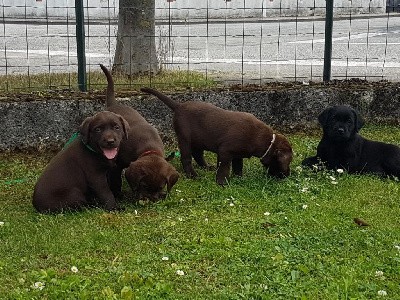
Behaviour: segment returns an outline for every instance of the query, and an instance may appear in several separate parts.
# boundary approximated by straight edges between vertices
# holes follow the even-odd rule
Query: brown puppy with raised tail
[[[204,150],[211,151],[217,154],[218,168],[216,178],[217,184],[224,185],[228,178],[231,163],[234,175],[242,176],[243,159],[254,156],[260,158],[261,162],[268,170],[269,174],[280,178],[290,175],[290,164],[293,156],[292,148],[287,139],[283,135],[273,133],[272,129],[253,115],[249,113],[225,110],[208,103],[196,101],[191,101],[180,103],[174,101],[165,95],[153,89],[142,87],[142,91],[156,96],[174,111],[173,124],[177,137],[181,154],[181,161],[186,175],[193,178],[197,175],[192,165],[192,156],[200,167],[207,167],[204,157]]]
[[[122,115],[127,121],[130,126],[129,135],[128,139],[122,143],[120,149],[117,160],[118,169],[116,168],[110,182],[115,195],[121,192],[121,172],[126,167],[125,176],[132,190],[137,193],[139,198],[147,198],[151,200],[157,200],[166,197],[165,188],[168,193],[180,177],[175,168],[164,159],[164,147],[161,139],[156,129],[151,125],[134,109],[125,105],[118,104],[115,98],[114,87],[114,83],[111,74],[105,66],[100,65],[107,79],[106,109],[115,113]]]
[[[107,179],[108,171],[115,166],[115,160],[119,150],[122,140],[127,138],[127,133],[129,126],[125,120],[119,115],[108,111],[98,113],[92,117],[86,118],[80,126],[79,135],[51,160],[36,183],[33,196],[33,206],[40,212],[56,213],[66,210],[75,210],[84,206],[95,205],[97,201],[108,210],[114,210],[118,208],[113,194],[109,187]]]

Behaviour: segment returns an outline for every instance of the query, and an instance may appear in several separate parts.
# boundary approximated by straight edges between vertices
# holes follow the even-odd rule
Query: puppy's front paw
[[[115,202],[113,203],[107,203],[104,208],[106,210],[111,212],[112,211],[123,211],[124,209],[124,208],[120,206],[120,205]]]
[[[196,172],[193,170],[189,172],[186,172],[187,177],[193,179],[197,178],[198,176],[197,172]]]
[[[108,211],[113,212],[120,212],[125,211],[125,207],[124,207],[120,205],[116,205],[114,208],[108,210]]]
[[[228,182],[227,178],[223,177],[224,178],[217,178],[216,180],[217,184],[221,186],[225,186]]]

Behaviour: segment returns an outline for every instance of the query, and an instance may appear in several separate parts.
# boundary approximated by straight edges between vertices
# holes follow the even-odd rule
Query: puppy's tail
[[[151,94],[157,97],[165,104],[170,108],[173,110],[180,105],[180,103],[173,100],[167,96],[156,90],[149,88],[141,88],[141,91],[147,93]]]
[[[100,66],[105,75],[106,76],[108,85],[107,84],[106,99],[106,107],[109,107],[115,104],[117,104],[115,97],[114,84],[112,76],[108,69],[103,65],[101,63]]]

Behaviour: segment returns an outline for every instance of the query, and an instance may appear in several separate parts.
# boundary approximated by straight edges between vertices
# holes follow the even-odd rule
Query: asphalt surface
[[[175,21],[171,24],[161,20],[156,23],[156,44],[159,48],[159,55],[167,69],[193,70],[203,72],[221,81],[260,83],[268,81],[318,81],[322,80],[324,53],[324,19],[320,17],[313,18],[296,18],[209,20],[194,20],[190,22]],[[381,80],[398,81],[400,77],[400,14],[369,15],[336,18],[334,22],[332,62],[332,79],[339,79],[355,77],[370,80]],[[75,30],[75,23],[57,19],[44,22],[40,19],[34,20],[4,19],[0,26],[0,32],[2,43],[0,54],[0,74],[27,74],[65,72],[77,72],[77,65]],[[98,70],[98,63],[108,65],[112,64],[115,49],[117,29],[116,23],[105,20],[97,20],[85,25],[87,71]]]

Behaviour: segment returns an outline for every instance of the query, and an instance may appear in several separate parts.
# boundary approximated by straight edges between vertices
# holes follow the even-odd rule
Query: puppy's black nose
[[[345,132],[344,128],[338,128],[337,130],[339,134],[344,134]]]
[[[115,144],[115,139],[109,139],[106,141],[108,146],[114,146]]]

